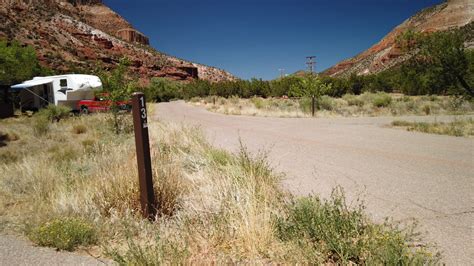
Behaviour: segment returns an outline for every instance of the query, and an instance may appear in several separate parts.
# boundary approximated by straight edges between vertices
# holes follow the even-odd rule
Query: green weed
[[[30,239],[38,245],[52,247],[62,250],[72,251],[79,246],[86,246],[95,244],[97,242],[96,233],[92,225],[82,220],[74,218],[63,218],[59,219],[56,219],[46,223],[32,230],[29,234]]]
[[[324,255],[324,263],[347,264],[368,264],[401,265],[410,264],[415,262],[423,264],[436,262],[439,258],[420,255],[424,250],[415,250],[410,248],[410,242],[412,234],[406,234],[402,231],[385,225],[378,225],[371,223],[364,213],[364,206],[360,204],[352,208],[347,205],[342,189],[336,187],[329,200],[322,200],[314,196],[299,198],[289,203],[286,216],[276,218],[277,234],[282,241],[297,243],[306,249],[308,244],[314,253]]]

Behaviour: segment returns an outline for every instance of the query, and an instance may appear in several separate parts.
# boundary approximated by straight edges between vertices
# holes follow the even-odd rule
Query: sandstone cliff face
[[[470,0],[450,0],[446,2],[423,10],[405,21],[384,37],[381,41],[362,53],[352,58],[343,61],[324,71],[323,74],[334,76],[348,76],[354,73],[358,75],[377,73],[390,68],[409,58],[409,56],[402,53],[400,47],[397,47],[396,40],[399,35],[409,29],[419,32],[427,32],[442,31],[461,27],[473,22],[474,18],[474,1]]]
[[[116,32],[116,36],[128,42],[133,43],[139,43],[145,45],[149,45],[149,39],[143,34],[132,28],[124,28],[126,29],[121,29]]]
[[[226,71],[176,58],[159,52],[148,46],[148,38],[133,28],[129,23],[98,0],[17,0],[15,1],[0,1],[0,38],[17,41],[35,47],[40,61],[44,65],[50,67],[56,71],[65,73],[93,71],[99,67],[107,69],[114,68],[121,58],[125,56],[132,61],[128,71],[139,78],[144,85],[153,77],[163,77],[174,80],[189,81],[197,78],[213,81],[232,80],[236,78]]]

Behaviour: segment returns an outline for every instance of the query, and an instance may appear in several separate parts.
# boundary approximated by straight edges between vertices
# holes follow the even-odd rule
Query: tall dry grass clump
[[[437,257],[430,257],[429,248],[410,248],[410,239],[400,232],[383,225],[374,227],[360,210],[338,207],[344,197],[323,204],[316,201],[300,201],[283,192],[279,186],[280,176],[271,169],[264,154],[251,155],[243,145],[237,155],[209,146],[198,128],[150,122],[154,189],[158,204],[158,214],[154,222],[143,219],[140,212],[137,171],[133,135],[126,133],[116,135],[113,127],[103,126],[108,124],[106,113],[69,118],[48,124],[49,131],[43,135],[35,135],[35,118],[21,117],[2,121],[2,130],[18,133],[19,139],[0,148],[0,154],[16,154],[16,160],[0,160],[0,229],[24,232],[37,244],[72,250],[80,246],[98,245],[104,254],[122,264],[149,265],[187,263],[358,263],[366,261],[387,263],[399,258],[402,263],[415,260],[427,263],[436,261]],[[308,232],[317,232],[322,225],[330,231],[335,240],[316,236],[308,237]],[[348,232],[345,225],[361,225]],[[81,125],[87,125],[87,129],[75,134]],[[364,241],[364,239],[382,239],[377,242]]]

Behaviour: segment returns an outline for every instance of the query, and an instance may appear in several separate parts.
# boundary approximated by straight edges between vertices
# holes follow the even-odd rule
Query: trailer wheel
[[[89,111],[87,106],[81,106],[80,111],[81,114],[89,114]]]

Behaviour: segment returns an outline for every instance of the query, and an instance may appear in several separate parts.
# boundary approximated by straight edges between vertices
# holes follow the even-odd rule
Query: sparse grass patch
[[[33,130],[34,134],[38,136],[42,136],[48,133],[50,129],[50,122],[47,117],[43,116],[36,116],[34,121],[33,122]]]
[[[32,230],[29,234],[30,239],[37,244],[41,246],[53,247],[62,250],[72,251],[79,246],[86,246],[95,244],[97,242],[96,233],[92,225],[85,221],[73,218],[64,218],[62,219],[56,219],[43,224]]]
[[[13,163],[11,162],[16,162],[19,158],[19,156],[13,152],[9,150],[4,150],[0,149],[0,162],[6,164]]]
[[[316,100],[316,117],[328,117],[341,116],[345,117],[364,116],[390,116],[413,115],[461,115],[472,114],[474,111],[474,101],[456,97],[431,95],[429,96],[409,96],[398,94],[390,94],[383,92],[372,93],[365,92],[360,95],[345,94],[342,98],[335,98],[324,95]],[[247,99],[241,99],[234,97],[230,99],[219,97],[215,105],[207,98],[199,99],[193,98],[192,104],[205,106],[208,110],[220,113],[238,115],[264,116],[287,117],[307,117],[311,116],[311,98],[308,97],[288,99],[284,98],[266,98],[254,97]]]
[[[400,120],[396,120],[391,123],[392,126],[397,127],[405,127],[409,131],[417,131],[421,132],[434,134],[455,136],[462,137],[470,137],[474,136],[474,120],[471,118],[467,119],[460,119],[450,122],[431,122],[433,123],[425,122],[413,122]]]

